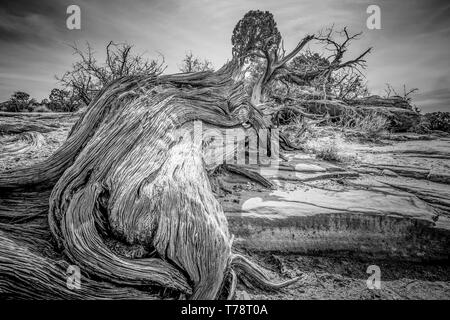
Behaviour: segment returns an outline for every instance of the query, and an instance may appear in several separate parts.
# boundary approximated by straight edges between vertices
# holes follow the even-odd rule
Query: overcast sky
[[[334,23],[336,27],[348,26],[351,31],[364,31],[363,39],[354,43],[348,54],[348,58],[370,46],[375,48],[368,58],[367,80],[373,94],[383,94],[385,83],[390,82],[400,92],[404,85],[421,89],[413,101],[426,112],[439,110],[450,111],[450,1],[398,0],[394,1],[382,0],[228,0],[146,0],[109,1],[79,0],[42,0],[38,1],[2,0],[0,4],[0,101],[6,100],[15,91],[20,90],[28,92],[39,100],[47,96],[52,88],[58,86],[54,75],[60,75],[69,68],[74,58],[68,44],[77,43],[82,46],[87,40],[100,54],[110,40],[134,44],[136,52],[146,52],[149,58],[156,58],[159,52],[163,54],[168,65],[167,72],[177,72],[178,65],[187,51],[192,51],[196,55],[211,60],[217,69],[231,57],[231,34],[236,23],[250,9],[268,10],[273,13],[287,50],[294,47],[305,34],[315,32]],[[66,9],[69,4],[78,4],[81,9],[81,30],[67,30],[66,25]],[[381,7],[381,30],[370,30],[366,28],[367,8],[371,3]]]

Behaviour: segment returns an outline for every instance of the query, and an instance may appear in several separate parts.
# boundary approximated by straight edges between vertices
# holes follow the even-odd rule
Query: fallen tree
[[[239,277],[249,284],[266,289],[277,289],[291,283],[296,279],[277,284],[272,282],[264,271],[243,256],[232,253],[232,241],[223,211],[212,191],[209,175],[218,167],[204,156],[215,145],[195,138],[194,121],[201,121],[206,127],[221,130],[228,128],[245,128],[256,131],[267,126],[258,110],[253,107],[239,79],[240,65],[234,59],[218,71],[156,76],[130,76],[117,79],[102,89],[73,127],[66,142],[51,156],[37,165],[0,173],[0,294],[8,297],[31,298],[178,298],[181,294],[191,299],[232,298]],[[80,267],[82,277],[81,290],[71,290],[66,287],[66,271],[69,264]],[[246,172],[233,168],[234,172]]]

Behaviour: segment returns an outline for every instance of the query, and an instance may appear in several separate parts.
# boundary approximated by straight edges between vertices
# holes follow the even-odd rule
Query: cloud
[[[312,1],[308,0],[192,0],[188,1],[174,0],[131,0],[127,1],[111,0],[107,2],[96,0],[59,1],[43,0],[39,1],[7,0],[0,2],[0,100],[7,99],[16,88],[27,91],[38,98],[46,97],[51,89],[57,85],[54,75],[61,74],[69,68],[74,58],[68,44],[75,42],[82,46],[88,40],[101,57],[106,44],[111,40],[133,44],[137,52],[147,52],[150,57],[156,57],[158,52],[163,53],[168,66],[167,72],[176,72],[185,52],[190,50],[196,55],[210,59],[216,67],[220,67],[231,55],[231,33],[238,20],[250,9],[268,10],[273,13],[283,37],[286,49],[293,48],[304,35],[315,32],[334,23],[337,27],[348,26],[351,31],[364,31],[363,38],[353,44],[346,56],[350,58],[371,46],[375,47],[368,59],[367,75],[369,84],[374,93],[381,93],[386,81],[398,88],[405,84],[409,87],[418,87],[421,92],[429,94],[448,91],[450,87],[448,76],[450,61],[449,51],[450,25],[449,15],[450,5],[446,0],[401,0],[397,1],[379,0]],[[66,9],[69,4],[78,4],[81,9],[81,30],[68,30],[65,25]],[[382,30],[368,30],[365,25],[367,17],[366,9],[369,4],[378,4],[381,9]],[[440,94],[434,98],[420,98],[427,108],[448,105],[445,95]]]
[[[424,113],[428,112],[441,111],[445,111],[450,112],[450,91],[447,89],[439,89],[416,94],[413,100],[414,104],[420,107]]]

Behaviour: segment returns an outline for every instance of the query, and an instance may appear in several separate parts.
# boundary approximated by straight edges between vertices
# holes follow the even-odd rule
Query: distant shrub
[[[427,126],[431,130],[438,130],[448,132],[450,132],[450,112],[442,112],[438,111],[440,112],[434,112],[425,114],[422,123]]]
[[[319,146],[315,151],[316,157],[323,160],[328,161],[333,161],[338,162],[342,161],[342,159],[340,155],[339,149],[334,140],[332,140],[332,141]]]
[[[421,115],[420,118],[420,120],[418,124],[412,128],[411,128],[410,132],[412,132],[422,134],[429,134],[431,130],[430,127],[430,122],[426,116],[425,115]]]
[[[371,112],[364,114],[360,114],[356,112],[350,112],[347,114],[341,115],[340,120],[331,124],[348,129],[352,129],[358,131],[361,136],[370,140],[377,139],[387,132],[390,125],[390,120],[385,116],[379,113],[375,112]]]
[[[1,107],[0,109],[1,111],[10,112],[27,112],[31,110],[31,109],[28,103],[27,102],[17,101],[13,101],[9,100],[5,102],[4,102]]]
[[[51,92],[48,99],[43,99],[40,103],[34,98],[30,99],[30,95],[25,92],[20,91],[14,92],[10,99],[0,104],[0,111],[11,112],[74,112],[84,105],[79,96],[67,91],[55,88]]]
[[[51,112],[51,110],[44,105],[37,105],[39,106],[35,106],[32,111],[35,112],[43,112],[41,113]]]
[[[21,91],[17,91],[12,94],[12,95],[9,100],[1,104],[1,109],[2,111],[11,112],[27,112],[31,110],[32,108],[32,104],[35,103],[35,100],[30,100],[30,96],[28,93]]]
[[[55,88],[52,89],[50,94],[48,103],[46,104],[47,108],[54,112],[73,112],[77,111],[82,104],[80,97],[68,91]]]
[[[386,132],[390,122],[386,117],[377,113],[370,113],[364,116],[358,117],[355,120],[355,128],[367,134],[367,138],[375,138],[381,135]]]
[[[292,118],[290,123],[286,125],[281,125],[281,131],[286,137],[290,142],[297,146],[304,144],[307,140],[317,136],[318,131],[317,127],[315,123],[300,116],[297,116]]]
[[[316,158],[321,159],[327,161],[348,163],[346,162],[352,162],[356,160],[355,155],[351,152],[346,151],[345,148],[344,142],[341,135],[334,133],[333,137],[325,137],[308,140],[304,145],[304,150],[311,153],[315,154]]]

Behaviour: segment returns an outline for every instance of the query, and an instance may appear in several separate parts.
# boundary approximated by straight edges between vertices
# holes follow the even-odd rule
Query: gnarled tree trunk
[[[192,299],[211,299],[221,297],[232,297],[238,275],[268,290],[292,283],[273,284],[258,267],[243,257],[232,253],[232,242],[222,208],[212,193],[208,173],[216,165],[203,156],[213,144],[206,143],[194,135],[194,120],[218,129],[240,127],[244,123],[252,124],[252,130],[265,126],[261,116],[251,104],[244,92],[242,83],[233,79],[237,71],[236,63],[231,62],[218,71],[175,75],[121,78],[108,85],[99,93],[73,128],[66,142],[49,158],[36,166],[0,173],[0,294],[10,297],[35,298],[160,298],[162,288],[168,297],[177,297],[181,293]],[[65,281],[65,271],[69,264],[78,265],[83,276],[80,290],[68,290]]]

